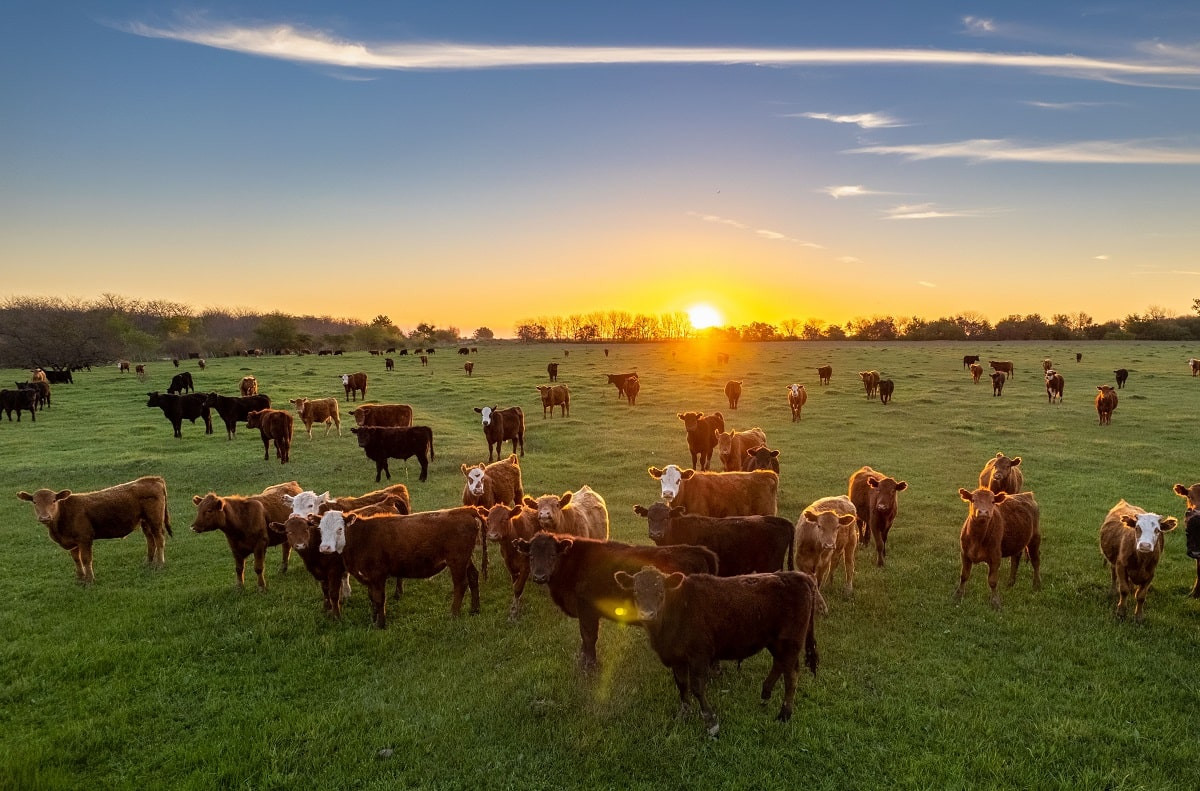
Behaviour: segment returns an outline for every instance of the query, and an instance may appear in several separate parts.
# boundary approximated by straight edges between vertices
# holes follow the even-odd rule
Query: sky
[[[221,307],[362,318],[384,313],[403,329],[426,323],[509,335],[518,319],[604,310],[667,313],[710,304],[728,324],[795,319],[842,323],[853,317],[1042,314],[1086,312],[1100,322],[1157,307],[1186,315],[1200,285],[1200,4],[1188,2],[650,2],[558,3],[536,2],[64,2],[9,0],[0,9],[0,296],[49,295],[92,299],[103,293]]]

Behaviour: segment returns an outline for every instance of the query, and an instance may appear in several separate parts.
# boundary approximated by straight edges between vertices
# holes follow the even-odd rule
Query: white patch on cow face
[[[800,388],[800,384],[790,384],[789,387],[792,397],[799,397]]]
[[[491,422],[493,412],[492,408],[488,407],[481,408],[482,424],[484,426],[489,426]]]
[[[289,500],[292,507],[292,516],[305,516],[318,514],[320,507],[331,500],[328,491],[319,495],[311,491],[304,491],[292,497],[285,495],[285,503]]]
[[[468,489],[473,496],[482,496],[484,493],[484,479],[485,477],[484,470],[478,467],[475,467],[468,470],[466,477]]]
[[[1157,545],[1158,538],[1162,531],[1160,524],[1162,517],[1152,513],[1136,515],[1137,524],[1131,528],[1135,533],[1135,549],[1141,553],[1152,553]]]
[[[677,465],[668,465],[664,470],[660,479],[662,499],[669,504],[680,493],[682,481],[682,474]]]
[[[340,511],[329,511],[321,519],[319,526],[321,540],[319,550],[323,554],[341,553],[345,547],[345,525],[343,515]]]
[[[341,380],[344,387],[349,385],[349,375],[344,373],[341,377]]]

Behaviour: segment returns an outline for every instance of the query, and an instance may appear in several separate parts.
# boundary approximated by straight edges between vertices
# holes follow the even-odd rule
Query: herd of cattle
[[[849,476],[846,493],[822,497],[803,509],[795,521],[778,516],[779,463],[761,428],[726,432],[722,413],[681,412],[692,466],[649,467],[648,474],[660,483],[660,501],[631,509],[647,521],[650,546],[609,541],[609,505],[590,485],[558,495],[528,496],[521,476],[525,423],[521,408],[476,407],[489,451],[488,462],[459,467],[465,479],[460,506],[413,513],[407,487],[400,483],[355,497],[318,494],[289,481],[250,495],[196,494],[193,532],[223,532],[233,555],[237,585],[243,586],[246,559],[252,556],[259,589],[266,589],[266,549],[280,545],[285,572],[293,549],[320,585],[326,611],[339,618],[353,578],[366,588],[374,625],[386,628],[386,586],[394,578],[397,597],[404,579],[428,578],[448,568],[453,584],[451,612],[457,616],[468,592],[470,613],[479,612],[479,580],[488,576],[489,545],[498,547],[512,586],[509,620],[518,619],[525,585],[531,577],[580,628],[580,665],[593,670],[601,619],[640,625],[677,684],[682,715],[695,697],[708,732],[715,737],[720,727],[705,694],[709,673],[719,660],[740,660],[766,649],[774,659],[761,691],[765,703],[781,676],[786,686],[778,720],[790,718],[802,659],[815,675],[819,660],[813,624],[828,607],[822,593],[841,564],[844,592],[853,593],[856,552],[874,543],[876,565],[885,566],[888,538],[908,483],[864,465]],[[96,539],[125,537],[140,526],[147,540],[147,563],[165,565],[165,538],[172,534],[165,479],[148,476],[93,492],[45,489],[21,493],[53,540],[72,554],[79,583],[93,583],[92,546]],[[1000,608],[998,583],[1002,559],[1010,559],[1009,585],[1015,581],[1022,556],[1029,558],[1034,590],[1040,589],[1040,511],[1033,492],[1025,490],[1022,459],[998,453],[983,465],[975,490],[957,490],[968,511],[960,532],[961,571],[955,597],[962,598],[975,564],[987,564],[991,605]],[[1122,618],[1132,595],[1136,620],[1144,619],[1145,598],[1175,518],[1154,514],[1120,500],[1100,525],[1099,540]],[[233,440],[239,421],[261,431],[266,459],[273,441],[280,462],[289,460],[292,413],[271,408],[252,375],[241,379],[238,397],[195,393],[190,374],[177,374],[167,394],[149,393],[148,407],[159,407],[179,434],[181,420],[202,417],[211,434],[210,410],[216,409]],[[424,482],[433,453],[432,428],[413,425],[413,409],[406,404],[361,404],[352,413],[359,445],[389,479],[388,459],[418,457]],[[1198,561],[1192,597],[1200,597],[1200,483],[1172,487],[1186,502],[1187,554]],[[337,398],[291,399],[310,439],[314,422],[342,433]],[[538,386],[545,412],[569,415],[570,397],[566,385]],[[631,405],[639,389],[638,375],[607,375]],[[366,391],[366,374],[341,376],[347,400]],[[794,421],[808,397],[801,384],[786,388]],[[730,382],[725,389],[730,408],[736,410],[742,382]],[[1012,363],[993,361],[997,375],[1011,377]],[[863,373],[868,397],[884,383]],[[715,449],[724,471],[708,470]],[[963,360],[978,381],[978,360]],[[833,369],[823,366],[818,375],[827,384]],[[512,441],[512,454],[501,459],[503,442]],[[1046,360],[1047,383],[1057,374]]]

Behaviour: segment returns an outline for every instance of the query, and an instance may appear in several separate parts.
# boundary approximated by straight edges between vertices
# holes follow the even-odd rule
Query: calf
[[[1009,378],[1014,374],[1013,363],[1010,361],[989,361],[989,365],[993,370],[993,371],[1005,373]]]
[[[973,364],[978,363],[980,359],[980,355],[963,355],[963,368],[967,368]]]
[[[978,384],[983,372],[982,366],[977,363],[972,363],[970,366],[970,371],[972,378],[974,384]]]
[[[1006,378],[1005,373],[996,371],[990,375],[993,387],[993,397],[1001,397]]]
[[[988,489],[994,493],[1004,492],[1010,494],[1017,494],[1023,490],[1023,471],[1021,467],[1021,457],[1006,457],[1003,452],[998,452],[995,456],[986,462],[978,477],[978,485]]]
[[[324,423],[325,427],[324,437],[327,437],[332,425],[336,425],[338,437],[341,437],[339,405],[335,397],[312,399],[302,397],[288,400],[295,407],[304,426],[309,439],[313,440],[312,429],[313,423]]]
[[[578,619],[581,641],[579,665],[587,671],[598,667],[596,648],[600,618],[626,623],[638,621],[634,605],[613,578],[616,571],[635,572],[649,564],[667,572],[716,574],[718,567],[717,556],[706,548],[686,545],[662,547],[636,546],[628,544],[537,532],[531,539],[516,539],[515,548],[528,558],[531,577],[535,583],[548,586],[553,601],[568,616]]]
[[[206,366],[206,362],[204,358],[199,358],[197,363],[200,370],[205,370]]]
[[[787,387],[789,408],[790,407],[792,422],[800,421],[802,409],[807,400],[807,393],[803,385],[793,383]]]
[[[215,410],[223,421],[227,430],[227,440],[235,439],[237,425],[240,421],[247,420],[250,412],[270,408],[270,397],[265,395],[255,395],[247,397],[232,397],[222,396],[215,392],[210,392],[204,396],[204,407]]]
[[[474,362],[466,362],[463,367],[468,376],[472,376],[473,374]]]
[[[1042,362],[1044,372],[1048,372],[1053,369],[1053,364],[1051,358],[1045,358]]]
[[[1001,604],[997,586],[1002,558],[1011,557],[1011,571],[1007,585],[1011,587],[1015,582],[1021,554],[1027,554],[1033,569],[1033,590],[1041,590],[1039,508],[1031,491],[1017,494],[997,493],[981,487],[973,491],[963,488],[959,490],[960,497],[969,504],[967,517],[960,532],[961,568],[959,584],[955,592],[955,600],[961,600],[974,563],[987,563],[991,605],[998,610]]]
[[[779,474],[780,470],[778,458],[780,451],[768,449],[765,445],[746,449],[746,461],[744,471],[769,470]]]
[[[606,540],[609,535],[609,516],[604,499],[586,484],[576,492],[566,492],[560,496],[547,494],[537,498],[525,496],[522,501],[526,508],[536,511],[539,529],[547,532]]]
[[[341,619],[342,601],[350,595],[349,577],[340,554],[334,553],[324,554],[319,551],[320,535],[318,527],[310,524],[306,516],[291,514],[284,523],[270,522],[269,528],[273,535],[283,535],[288,546],[300,556],[310,574],[317,580],[321,587],[324,600],[324,609],[336,618]]]
[[[470,352],[469,347],[461,347],[457,350],[459,355],[467,356]]]
[[[164,479],[157,476],[145,476],[132,481],[92,492],[74,493],[68,489],[58,491],[42,488],[31,494],[22,490],[16,494],[18,498],[32,503],[37,520],[48,528],[50,538],[70,553],[75,563],[77,582],[86,585],[94,583],[92,544],[96,539],[123,538],[140,526],[147,541],[147,563],[160,567],[165,565],[165,535],[173,535],[167,509],[167,493]]]
[[[384,361],[385,363],[385,372],[394,372],[395,363],[393,357],[386,357]]]
[[[897,481],[865,465],[850,476],[848,495],[856,510],[860,544],[867,545],[874,539],[877,552],[877,566],[884,567],[888,535],[898,511],[898,493],[908,488],[906,481]]]
[[[12,413],[15,409],[17,415],[17,422],[21,421],[21,411],[29,411],[32,420],[36,423],[36,391],[19,388],[15,390],[0,389],[0,407],[6,414],[10,423],[12,419]]]
[[[1192,377],[1195,377],[1200,374],[1200,359],[1194,358],[1190,358],[1188,362],[1190,367]]]
[[[380,481],[382,474],[386,474],[387,478],[391,478],[388,462],[390,458],[408,459],[415,456],[420,466],[419,481],[425,482],[427,478],[429,460],[434,459],[433,430],[427,426],[389,427],[359,426],[349,429],[357,435],[359,447],[363,449],[367,457],[377,464],[376,483]]]
[[[570,408],[570,391],[566,385],[537,385],[536,389],[540,396],[543,409],[543,419],[547,417],[547,409],[552,418],[555,405],[559,407],[561,416],[569,416]]]
[[[186,395],[162,394],[155,392],[149,392],[146,407],[151,408],[157,407],[172,424],[175,438],[181,438],[181,427],[183,419],[187,419],[194,424],[198,417],[203,419],[205,426],[205,434],[213,434],[210,409],[206,404],[206,396],[202,394],[191,393]]]
[[[413,425],[413,408],[407,404],[364,404],[352,410],[351,414],[358,426],[404,427]]]
[[[682,506],[690,514],[713,516],[763,515],[772,516],[776,514],[779,476],[775,472],[762,470],[726,473],[697,472],[693,469],[681,469],[675,465],[668,465],[663,469],[651,467],[647,470],[651,477],[660,481],[662,499],[670,505]]]
[[[135,367],[135,374],[139,380],[145,380],[146,376],[146,372],[144,364],[136,364]],[[174,379],[172,382],[172,386],[174,386]]]
[[[832,366],[826,366],[818,367],[817,370],[819,378],[819,384],[824,385],[828,385],[832,375]]]
[[[715,738],[719,733],[719,721],[706,698],[707,679],[713,663],[723,659],[740,661],[766,649],[774,660],[761,688],[761,702],[767,703],[780,676],[784,678],[785,690],[777,721],[785,722],[791,719],[802,653],[809,669],[815,676],[819,661],[814,629],[815,617],[825,606],[813,576],[802,572],[781,572],[724,578],[703,574],[666,574],[650,565],[632,575],[625,571],[616,571],[613,578],[622,589],[634,593],[638,616],[648,635],[650,643],[664,665],[672,670],[680,698],[679,717],[690,714],[689,696],[695,696],[708,734]]]
[[[893,380],[887,379],[880,379],[878,387],[878,392],[880,403],[886,406],[890,401],[894,391],[894,384]]]
[[[795,568],[813,574],[822,589],[830,581],[840,560],[845,560],[844,590],[847,596],[852,594],[855,570],[855,553],[859,542],[856,526],[857,510],[848,496],[837,496],[818,499],[806,508],[798,519],[794,528]]]
[[[118,366],[119,372],[124,373],[128,373],[130,370],[130,363],[127,361],[119,361]]]
[[[288,411],[268,408],[249,412],[247,416],[247,429],[259,428],[261,437],[264,447],[264,460],[269,460],[269,445],[274,444],[276,455],[281,464],[286,464],[290,458],[290,450],[293,433],[293,417]]]
[[[557,381],[558,375],[559,363],[555,362],[547,363],[547,372],[549,377],[549,381],[552,383]]]
[[[167,392],[170,394],[181,394],[187,392],[195,392],[194,386],[190,372],[184,371],[173,376]]]
[[[1097,411],[1100,425],[1110,425],[1112,414],[1118,403],[1118,397],[1114,387],[1106,385],[1097,386],[1098,393],[1095,400],[1096,411]]]
[[[27,390],[33,392],[34,396],[34,404],[37,409],[43,409],[48,408],[51,404],[51,389],[48,383],[43,380],[37,380],[26,382],[14,382],[18,390]]]
[[[1188,557],[1196,560],[1196,576],[1194,584],[1189,595],[1193,598],[1200,598],[1200,482],[1188,487],[1178,484],[1173,485],[1173,491],[1178,495],[1185,498],[1186,502],[1185,520],[1187,553]]]
[[[1122,619],[1126,614],[1126,597],[1133,591],[1135,599],[1134,619],[1138,622],[1143,621],[1145,600],[1164,547],[1163,534],[1175,529],[1178,521],[1173,517],[1162,517],[1130,504],[1122,499],[1108,512],[1100,527],[1100,549],[1110,567],[1113,594],[1117,595],[1116,615]]]
[[[512,582],[512,599],[509,610],[509,621],[517,621],[524,589],[529,576],[529,566],[528,557],[517,550],[515,544],[518,539],[529,540],[539,531],[536,511],[526,508],[520,504],[511,507],[503,504],[495,504],[490,509],[477,505],[476,510],[485,523],[486,538],[498,545]]]
[[[258,394],[258,384],[256,379],[253,375],[249,375],[242,378],[239,384],[239,390],[242,397],[252,396]]]
[[[428,356],[423,354],[419,356],[420,363],[424,367],[428,367]]]
[[[859,373],[864,385],[867,399],[875,399],[880,379],[879,373],[873,370]]]
[[[497,504],[515,505],[520,503],[524,495],[523,491],[521,471],[518,457],[513,454],[505,459],[486,465],[482,463],[470,466],[463,464],[459,467],[466,479],[462,495],[462,504],[468,506],[479,506],[485,509]]]
[[[640,391],[640,379],[635,375],[626,380],[624,388],[627,403],[631,406],[636,404],[637,397]]]
[[[239,588],[244,588],[244,570],[247,557],[253,555],[259,591],[267,590],[265,575],[265,556],[267,547],[281,545],[282,556],[281,573],[287,573],[291,550],[284,535],[268,530],[271,522],[284,523],[291,514],[290,506],[284,501],[284,496],[300,494],[301,490],[295,480],[266,488],[262,493],[248,496],[231,495],[222,497],[211,492],[203,497],[195,495],[192,499],[197,508],[196,518],[191,527],[193,532],[202,533],[218,530],[224,533],[234,558],[236,583]]]
[[[1082,353],[1076,353],[1075,357],[1077,363],[1081,362],[1082,358]]]
[[[480,414],[483,431],[488,445],[489,455],[488,461],[492,462],[494,446],[496,459],[500,457],[504,440],[512,440],[512,453],[516,453],[518,444],[520,444],[520,455],[524,457],[524,448],[523,437],[525,428],[523,412],[518,405],[501,410],[495,406],[490,407],[477,407],[473,410]]]
[[[348,401],[353,400],[357,400],[356,394],[360,395],[364,401],[367,387],[367,376],[365,372],[355,372],[357,373],[342,374],[340,377],[345,392],[345,396]]]
[[[685,413],[677,413],[677,418],[684,421],[692,467],[703,471],[708,469],[712,453],[717,443],[717,434],[724,430],[723,416],[719,411],[707,416],[702,412],[690,411]]]
[[[635,371],[630,373],[616,374],[606,374],[608,381],[616,387],[619,398],[625,397],[625,385],[628,379],[638,377]]]
[[[1049,403],[1055,403],[1055,399],[1061,404],[1064,388],[1064,380],[1063,376],[1051,368],[1045,374],[1045,383],[1048,400]]]
[[[742,380],[732,380],[727,382],[724,388],[724,392],[731,410],[736,410],[742,391]]]
[[[466,590],[471,590],[470,613],[479,613],[478,572],[471,557],[479,540],[481,521],[474,508],[461,507],[406,515],[361,517],[332,510],[320,518],[308,516],[309,524],[319,525],[321,539],[319,551],[323,554],[339,553],[347,570],[366,587],[371,601],[373,624],[379,628],[386,628],[386,586],[388,578],[407,579],[427,579],[449,568],[453,586],[451,614],[458,617]],[[394,431],[409,429],[374,429]]]
[[[1114,373],[1118,390],[1119,389],[1123,389],[1127,381],[1129,372],[1126,368],[1115,369]]]
[[[748,461],[747,451],[752,448],[766,445],[766,437],[761,428],[756,427],[743,432],[735,431],[718,433],[716,449],[724,471],[743,471]]]
[[[718,572],[722,577],[761,572],[770,572],[793,567],[793,527],[787,519],[775,516],[760,516],[711,517],[686,514],[684,508],[657,502],[648,508],[638,505],[633,506],[633,512],[647,519],[650,539],[659,546],[684,544],[707,547],[718,556]]]

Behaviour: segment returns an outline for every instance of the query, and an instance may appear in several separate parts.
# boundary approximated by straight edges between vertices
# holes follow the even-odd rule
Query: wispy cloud
[[[851,264],[862,263],[861,259],[851,256],[842,256],[835,259],[842,263]]]
[[[1030,106],[1045,109],[1070,111],[1079,109],[1104,106],[1116,104],[1112,102],[1076,101],[1072,102],[1051,102],[1030,100],[1022,103]]]
[[[936,284],[926,281],[917,281],[918,285],[928,288],[937,288]]]
[[[867,113],[840,115],[828,113],[806,112],[807,113],[788,114],[784,117],[800,117],[831,122],[839,124],[853,124],[865,129],[887,128],[907,126],[905,124],[883,113]]]
[[[884,210],[884,219],[891,220],[916,220],[939,219],[967,217],[981,217],[995,212],[980,210],[962,210],[942,209],[931,203],[912,205],[903,205]]]
[[[942,159],[966,159],[979,162],[1019,162],[1073,164],[1157,164],[1190,165],[1200,164],[1200,148],[1163,145],[1154,141],[1083,141],[1041,145],[1031,145],[1003,139],[976,139],[946,143],[868,146],[850,150],[846,153],[856,153],[903,156],[913,160]]]
[[[964,26],[965,32],[974,35],[989,35],[996,32],[996,25],[993,19],[970,16],[965,16],[962,20]]]
[[[121,25],[121,29],[140,36],[181,41],[258,56],[359,69],[472,69],[611,64],[647,64],[851,65],[972,66],[1031,70],[1078,78],[1104,80],[1153,76],[1183,78],[1194,85],[1200,77],[1200,63],[1192,49],[1166,46],[1154,49],[1142,59],[1109,59],[1057,54],[986,52],[930,49],[694,47],[630,46],[568,46],[500,45],[454,42],[366,42],[347,39],[336,34],[286,23],[243,26],[191,17],[173,26],[158,26],[137,22]]]
[[[773,241],[785,241],[798,244],[802,246],[817,249],[824,249],[822,245],[815,243],[791,237],[783,233],[768,229],[755,229],[743,222],[715,215],[689,211],[687,215],[699,218],[706,222],[724,225],[741,230],[750,230],[759,237]]]
[[[1106,254],[1103,254],[1094,256],[1094,260],[1105,261],[1109,260],[1110,256]]]
[[[740,229],[746,229],[748,226],[743,223],[731,219],[725,218],[715,215],[692,212],[688,212],[689,215],[694,216],[706,222],[728,225],[729,226]]]
[[[859,197],[877,195],[893,195],[897,193],[874,190],[866,188],[860,185],[836,185],[822,188],[820,191],[825,193],[836,199],[851,197]]]

